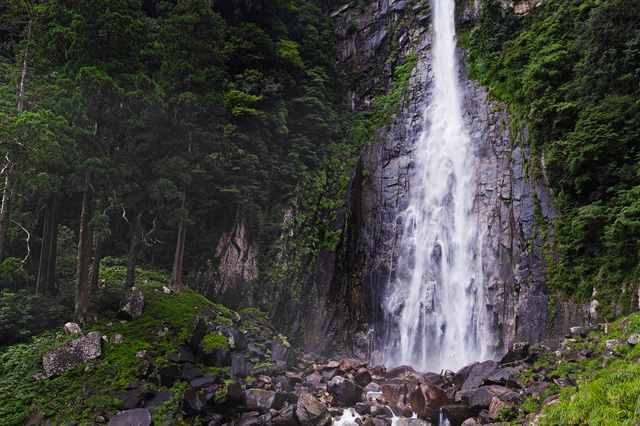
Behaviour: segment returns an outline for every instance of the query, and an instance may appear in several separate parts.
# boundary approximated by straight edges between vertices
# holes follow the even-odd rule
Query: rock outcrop
[[[47,352],[43,356],[43,365],[47,378],[64,373],[76,366],[84,363],[91,359],[99,357],[102,352],[101,347],[102,339],[99,332],[91,332],[85,337],[73,341]]]

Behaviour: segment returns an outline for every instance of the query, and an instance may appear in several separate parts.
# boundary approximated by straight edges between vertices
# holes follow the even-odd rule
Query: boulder
[[[229,342],[229,346],[231,350],[236,351],[242,351],[248,348],[249,343],[247,339],[245,334],[237,329],[226,328],[222,329],[222,333],[228,338]]]
[[[419,419],[415,418],[401,418],[396,422],[396,426],[433,426],[437,424],[438,423],[433,423],[426,420]]]
[[[139,408],[130,410],[122,411],[117,414],[109,420],[108,426],[129,426],[133,425],[138,426],[152,426],[153,423],[149,409]]]
[[[411,408],[421,416],[437,421],[439,417],[440,410],[443,406],[451,404],[451,402],[444,390],[438,386],[425,381],[411,393],[410,400]]]
[[[303,394],[298,400],[298,401],[295,413],[301,426],[326,426],[332,423],[332,419],[328,411],[327,407],[315,397],[309,394]]]
[[[265,418],[260,417],[259,413],[254,411],[246,413],[242,416],[236,426],[266,426],[267,424],[264,419]]]
[[[227,350],[220,348],[213,348],[211,353],[202,355],[203,359],[203,363],[207,366],[220,368],[225,367],[231,366],[232,361],[231,352]]]
[[[627,343],[632,346],[636,346],[640,341],[640,333],[634,333],[627,338]]]
[[[245,355],[238,354],[233,356],[231,364],[231,378],[234,379],[243,378],[243,379],[247,377],[251,371],[252,365],[250,361]]]
[[[298,424],[297,419],[295,414],[297,407],[294,403],[293,405],[289,405],[280,411],[278,415],[272,419],[273,426],[297,426]]]
[[[200,377],[190,381],[190,385],[195,389],[203,388],[208,387],[215,385],[216,382],[218,378],[217,374],[213,376],[206,376]]]
[[[195,364],[196,360],[194,355],[192,351],[188,347],[180,345],[178,349],[179,349],[178,362],[183,363],[189,362],[190,363]]]
[[[201,369],[190,363],[184,363],[179,378],[186,381],[191,381],[200,377],[204,375]]]
[[[512,391],[501,386],[495,385],[489,386],[483,386],[477,389],[473,396],[471,398],[468,405],[473,410],[479,411],[483,409],[488,409],[494,397],[500,397]]]
[[[289,344],[284,342],[286,341],[278,335],[272,340],[271,353],[271,361],[283,361],[288,364],[293,363],[295,356]]]
[[[475,364],[469,373],[467,378],[461,388],[461,390],[468,390],[475,389],[481,386],[486,377],[487,377],[496,370],[498,364],[494,361],[489,360],[484,362]]]
[[[592,325],[588,326],[576,327],[571,327],[569,332],[573,335],[578,335],[581,337],[586,338],[587,336],[590,332],[598,330],[600,326],[598,325]]]
[[[388,401],[389,405],[393,406],[397,406],[399,402],[405,403],[407,398],[406,397],[408,390],[406,383],[402,380],[398,379],[392,379],[390,380],[386,380],[382,385],[382,390],[384,398]]]
[[[359,367],[364,363],[360,361],[355,359],[346,358],[341,361],[338,368],[342,371],[344,372],[351,371],[357,371]]]
[[[363,367],[359,369],[355,379],[357,384],[363,387],[365,387],[372,381],[371,374],[368,369],[367,369]]]
[[[386,375],[387,371],[385,366],[383,365],[377,365],[371,369],[371,374],[375,376],[379,376],[385,378],[386,378]]]
[[[144,298],[141,291],[136,287],[132,287],[130,291],[125,298],[120,310],[117,315],[118,318],[124,320],[130,320],[139,317],[142,313],[144,306]]]
[[[162,405],[171,398],[175,394],[172,392],[167,390],[163,390],[158,392],[155,397],[147,401],[144,405],[144,409],[150,409],[158,407]]]
[[[203,394],[198,393],[191,389],[188,389],[184,391],[181,399],[180,408],[184,413],[190,416],[196,416],[200,414],[206,406],[206,400]]]
[[[158,375],[159,381],[160,386],[167,388],[171,388],[180,374],[180,370],[177,364],[167,364],[159,367],[157,371]]]
[[[523,407],[507,402],[501,400],[497,397],[494,397],[490,404],[489,409],[489,417],[494,418],[498,417],[501,413],[507,412],[511,413],[517,417],[528,414],[528,411]]]
[[[102,340],[99,332],[95,331],[90,333],[85,337],[67,343],[57,348],[51,350],[43,355],[43,365],[47,378],[64,373],[76,366],[84,363],[91,359],[95,359],[101,355],[101,344]]]
[[[463,367],[454,374],[452,381],[454,385],[457,389],[461,389],[464,383],[473,369],[478,363],[474,362]]]
[[[396,378],[400,376],[400,375],[408,372],[415,373],[415,371],[413,367],[407,365],[403,365],[393,368],[392,368],[386,371],[386,378],[389,379]]]
[[[348,406],[355,404],[359,399],[361,392],[357,392],[357,385],[353,381],[344,378],[340,376],[335,376],[328,384],[328,389],[338,400],[342,402]]]
[[[462,424],[466,420],[474,416],[474,412],[466,406],[462,405],[447,405],[442,408],[442,410],[445,414],[451,425],[457,425]]]
[[[530,346],[528,342],[516,342],[511,347],[499,362],[500,365],[514,362],[520,360],[524,360],[529,354],[529,350]]]
[[[64,325],[64,331],[65,335],[70,335],[77,334],[84,335],[80,326],[76,323],[69,322]]]
[[[144,394],[141,390],[136,388],[137,389],[132,389],[122,394],[118,397],[122,402],[122,407],[128,410],[139,407],[143,402],[144,398]]]
[[[188,346],[193,352],[197,352],[198,347],[202,341],[207,331],[207,327],[206,323],[203,318],[198,315],[194,321],[192,330],[187,341]]]
[[[277,392],[262,390],[244,390],[244,404],[245,410],[253,411],[257,411],[263,414],[269,412],[270,409],[281,409],[287,399],[285,394]]]

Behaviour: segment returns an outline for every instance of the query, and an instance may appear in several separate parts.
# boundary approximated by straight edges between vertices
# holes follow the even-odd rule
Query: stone
[[[297,406],[295,404],[291,404],[284,408],[278,413],[279,415],[272,419],[273,426],[297,426],[298,424],[297,420],[296,415]]]
[[[500,365],[505,364],[511,363],[517,361],[526,359],[529,353],[529,349],[530,347],[529,342],[515,342],[499,362]]]
[[[410,404],[412,409],[419,415],[430,419],[434,421],[438,421],[440,409],[444,406],[451,404],[450,399],[442,388],[428,382],[424,382],[410,394]]]
[[[292,372],[288,370],[285,374],[285,376],[288,382],[291,386],[294,386],[299,383],[302,383],[302,377],[301,373]]]
[[[182,411],[186,414],[190,416],[197,416],[203,411],[206,406],[206,400],[203,394],[198,393],[191,389],[187,389],[183,393],[180,406]]]
[[[43,413],[39,411],[37,411],[37,412],[30,416],[26,423],[25,422],[25,426],[33,426],[40,422],[44,420],[44,416],[45,417]]]
[[[203,363],[207,366],[220,368],[225,367],[231,366],[232,361],[231,352],[227,350],[220,348],[213,348],[210,354],[203,354]]]
[[[111,342],[111,343],[118,344],[122,343],[123,341],[123,337],[121,334],[117,333],[112,337]]]
[[[242,332],[236,329],[223,329],[223,334],[226,335],[229,340],[229,345],[231,350],[236,351],[242,351],[248,348],[249,343],[246,337],[245,333]]]
[[[280,409],[284,403],[286,398],[283,398],[283,395],[273,391],[259,390],[244,390],[244,404],[245,410],[253,411],[257,411],[263,414],[267,412],[271,409]]]
[[[71,335],[75,334],[84,335],[84,334],[80,326],[76,323],[69,322],[64,325],[64,331],[65,335]]]
[[[569,332],[573,335],[578,335],[581,337],[586,338],[587,336],[590,332],[598,330],[600,326],[598,325],[589,325],[591,326],[571,327]]]
[[[108,426],[152,426],[153,423],[149,409],[140,408],[136,409],[122,411],[120,412],[110,419]]]
[[[171,398],[174,394],[173,392],[166,390],[161,390],[152,398],[145,402],[144,407],[146,409],[152,409],[158,407],[162,405]]]
[[[180,380],[191,381],[200,377],[204,375],[201,369],[190,363],[184,363],[182,369],[179,376]]]
[[[259,413],[254,411],[243,414],[236,426],[266,426],[267,424],[263,418],[259,416]]]
[[[489,386],[483,386],[477,389],[473,396],[471,398],[468,405],[472,410],[488,409],[494,397],[499,397],[510,392],[510,390],[501,386],[495,385]]]
[[[299,397],[295,413],[298,420],[301,426],[326,426],[332,423],[332,419],[328,411],[327,407],[315,397],[307,393]]]
[[[122,394],[118,397],[122,402],[123,408],[127,409],[131,409],[139,407],[143,402],[144,394],[141,390],[136,388],[137,389],[132,389]]]
[[[498,364],[494,361],[489,360],[484,362],[475,364],[469,373],[467,378],[461,388],[461,390],[469,390],[478,388],[483,382],[487,376],[488,376],[496,370]]]
[[[494,397],[490,404],[489,409],[489,417],[494,418],[498,417],[502,412],[506,411],[511,413],[517,417],[528,414],[528,411],[523,407],[507,402],[501,400],[497,397]]]
[[[188,347],[194,352],[197,352],[198,348],[204,337],[207,331],[207,326],[205,321],[200,315],[196,315],[193,325],[193,329],[190,334],[187,343]]]
[[[218,378],[217,374],[213,376],[205,376],[194,379],[189,382],[192,387],[192,388],[196,389],[208,387],[215,385],[218,379]]]
[[[144,298],[142,292],[136,287],[132,287],[129,293],[127,294],[119,312],[118,311],[117,317],[122,320],[131,320],[140,316],[142,313],[144,306]]]
[[[634,333],[627,338],[627,343],[632,346],[634,346],[640,343],[640,333]]]
[[[396,426],[434,426],[438,423],[433,423],[426,420],[419,419],[415,418],[401,418],[396,422]]]
[[[475,413],[470,409],[466,406],[462,405],[447,405],[441,408],[444,413],[445,413],[446,417],[452,425],[462,424],[463,422],[472,417]]]
[[[85,337],[67,343],[57,348],[51,350],[43,355],[43,366],[47,377],[58,375],[68,371],[75,366],[85,363],[89,360],[97,358],[101,355],[101,337],[99,332],[95,331],[90,333]]]
[[[233,356],[231,364],[231,378],[235,380],[236,379],[240,378],[244,379],[248,376],[252,369],[252,365],[250,360],[246,356],[239,354]]]
[[[218,316],[216,312],[215,312],[210,309],[206,308],[203,310],[203,314],[211,321],[215,320],[217,317]]]
[[[461,389],[464,383],[467,379],[469,375],[477,363],[478,362],[474,362],[464,367],[462,367],[459,371],[454,374],[452,381],[454,385],[457,389]]]
[[[389,405],[393,406],[397,406],[399,402],[405,403],[408,390],[406,383],[402,380],[398,379],[392,379],[390,380],[386,380],[382,385],[382,390],[384,398],[388,401]]]
[[[402,374],[409,372],[415,373],[415,370],[410,366],[406,365],[402,365],[394,368],[388,369],[386,372],[386,378],[389,379],[396,378],[400,376]]]
[[[293,352],[290,347],[286,347],[290,344],[287,343],[285,346],[285,340],[279,336],[277,336],[272,340],[271,353],[271,361],[283,361],[288,364],[293,363],[295,357]]]
[[[179,363],[184,363],[188,362],[194,364],[196,363],[196,359],[192,351],[188,347],[180,345],[178,349],[179,350],[178,359]]]
[[[354,404],[358,401],[361,394],[357,392],[357,388],[356,383],[352,381],[344,378],[340,376],[336,376],[328,383],[327,387],[330,392],[340,401],[344,403],[345,405],[350,406]]]
[[[172,387],[176,380],[180,374],[180,370],[177,364],[171,364],[160,366],[157,370],[159,381],[160,386],[168,388]]]
[[[365,387],[372,381],[371,374],[368,369],[367,369],[363,367],[359,369],[357,374],[355,380],[357,384],[363,387]]]

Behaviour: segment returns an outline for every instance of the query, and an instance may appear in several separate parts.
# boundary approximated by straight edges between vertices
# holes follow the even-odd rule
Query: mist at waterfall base
[[[397,243],[399,253],[395,273],[388,284],[385,305],[385,319],[386,341],[382,351],[384,364],[388,366],[407,364],[421,371],[455,370],[475,360],[487,359],[487,349],[484,342],[485,314],[478,220],[473,214],[475,187],[473,177],[476,161],[472,144],[462,119],[460,91],[458,81],[458,66],[455,54],[454,0],[433,0],[433,18],[434,42],[432,46],[433,94],[430,102],[424,113],[424,128],[414,147],[415,175],[410,181],[410,203],[406,210],[398,214],[397,225],[402,227],[402,240]]]

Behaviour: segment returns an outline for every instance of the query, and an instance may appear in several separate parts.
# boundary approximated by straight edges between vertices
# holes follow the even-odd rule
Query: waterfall
[[[387,289],[385,305],[388,332],[386,347],[383,352],[385,363],[389,365],[409,364],[422,371],[455,370],[473,361],[486,358],[487,352],[483,337],[485,318],[482,268],[478,219],[474,215],[475,183],[473,179],[477,161],[470,138],[463,125],[455,36],[454,0],[432,0],[434,39],[432,47],[433,92],[431,100],[424,112],[424,127],[414,147],[415,174],[411,181],[409,206],[398,219],[403,229],[396,272]]]

